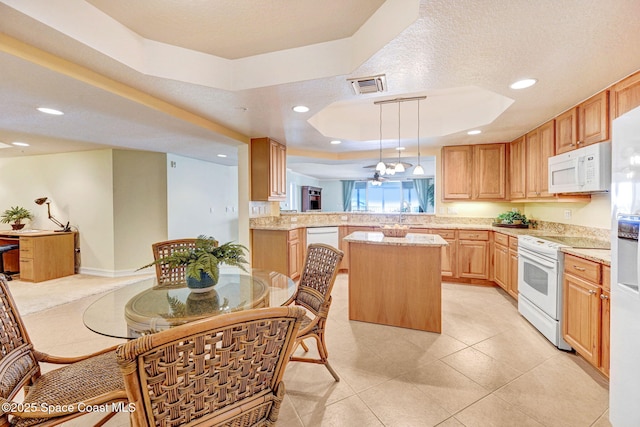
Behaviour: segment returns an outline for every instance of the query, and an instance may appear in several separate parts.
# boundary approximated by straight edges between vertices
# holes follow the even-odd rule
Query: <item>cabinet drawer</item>
[[[579,277],[596,284],[601,284],[601,264],[581,258],[566,254],[564,255],[564,272]]]
[[[518,247],[518,238],[516,237],[510,236],[509,239],[509,248],[512,250],[517,251]]]
[[[428,231],[431,234],[436,234],[441,236],[442,238],[447,239],[455,239],[455,236],[456,230],[450,229],[432,229]]]
[[[22,257],[20,259],[20,280],[33,281],[34,279],[34,274],[33,259],[26,259]]]
[[[288,232],[288,239],[289,241],[298,240],[300,235],[300,229],[293,229]]]
[[[496,244],[499,244],[504,246],[508,246],[509,244],[509,236],[505,235],[506,234],[499,233],[495,232],[497,233],[494,233],[494,240]]]
[[[458,230],[458,236],[459,240],[485,240],[483,241],[489,240],[489,231],[485,230]]]

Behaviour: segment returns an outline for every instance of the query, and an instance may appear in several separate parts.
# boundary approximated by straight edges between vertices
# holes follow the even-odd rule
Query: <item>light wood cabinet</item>
[[[488,144],[457,146],[446,146],[442,148],[443,200],[455,201],[468,200],[506,200],[508,188],[507,171],[507,144],[500,143],[498,144]]]
[[[349,243],[344,241],[343,242],[343,238],[348,235],[357,231],[362,231],[366,232],[377,231],[376,227],[368,226],[339,226],[339,249],[343,251],[344,255],[340,265],[340,270],[349,270]]]
[[[443,200],[471,200],[473,188],[472,186],[473,178],[473,146],[467,145],[462,146],[443,146],[442,152]]]
[[[509,237],[509,281],[507,285],[507,291],[513,298],[518,299],[518,262],[517,241],[517,237]]]
[[[20,279],[24,281],[38,282],[71,275],[75,274],[75,233],[56,233],[54,234],[32,237],[21,236],[19,242],[20,247],[19,249]]]
[[[610,115],[612,120],[637,107],[640,106],[640,71],[628,77],[617,83],[610,88]]]
[[[556,135],[555,148],[556,154],[560,154],[569,151],[588,145],[607,140],[609,137],[609,90],[604,90],[575,107],[556,117]]]
[[[507,196],[507,144],[500,143],[498,144],[482,144],[473,146],[474,174],[474,188],[473,199],[478,200],[504,200]]]
[[[526,199],[533,199],[549,197],[554,197],[548,190],[548,158],[554,155],[555,145],[555,121],[548,122],[526,135],[525,140],[526,181],[525,185]]]
[[[485,230],[458,230],[457,260],[457,267],[458,277],[472,279],[489,279],[489,232]]]
[[[510,265],[509,258],[509,250],[507,245],[502,244],[500,237],[504,236],[508,242],[508,236],[499,233],[495,233],[494,238],[494,281],[503,289],[507,291],[509,286],[510,276],[509,269]]]
[[[251,140],[250,160],[251,168],[251,201],[284,201],[286,198],[286,147],[278,142],[269,138],[255,138]]]
[[[456,230],[452,229],[423,229],[417,228],[409,230],[411,233],[426,234],[436,234],[442,237],[448,244],[447,246],[443,246],[441,252],[441,277],[456,277],[456,249],[457,245],[456,234]]]
[[[509,164],[510,172],[510,199],[522,199],[526,197],[526,190],[525,185],[527,173],[526,160],[526,146],[525,137],[521,137],[511,143],[510,148],[510,160]]]
[[[252,267],[270,271],[275,271],[286,275],[295,280],[300,276],[303,268],[305,253],[305,227],[292,230],[252,230]]]
[[[594,366],[598,368],[607,376],[609,371],[609,352],[610,292],[602,286],[609,286],[610,268],[593,261],[565,254],[563,285],[564,296],[563,305],[563,331],[564,339],[583,357]],[[603,280],[603,275],[608,278]]]

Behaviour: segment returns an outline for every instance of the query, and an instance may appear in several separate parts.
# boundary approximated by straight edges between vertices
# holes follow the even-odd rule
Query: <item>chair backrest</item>
[[[326,316],[331,299],[330,295],[338,272],[339,265],[343,257],[343,252],[329,245],[323,244],[310,244],[307,249],[307,253],[304,266],[295,299],[295,303],[306,308],[316,316],[322,315]]]
[[[32,379],[37,378],[40,374],[40,367],[35,357],[32,343],[28,335],[10,292],[5,276],[0,273],[0,323],[2,327],[0,331],[0,397],[11,400],[23,386]]]
[[[195,238],[189,238],[187,239],[178,239],[159,242],[152,244],[152,249],[155,261],[156,260],[169,256],[177,251],[195,248],[196,240]],[[186,267],[184,266],[171,267],[165,263],[155,264],[157,279],[159,283],[184,283],[186,280]]]
[[[252,425],[266,420],[275,422],[284,393],[284,386],[281,382],[305,309],[293,306],[247,310],[213,317],[189,323],[154,334],[145,336],[121,345],[115,353],[124,376],[129,401],[137,408],[132,415],[132,425],[138,426],[209,425],[233,420],[236,425]]]

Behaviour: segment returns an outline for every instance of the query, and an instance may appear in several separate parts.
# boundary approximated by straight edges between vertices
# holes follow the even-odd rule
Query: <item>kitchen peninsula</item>
[[[386,237],[380,232],[371,232],[357,231],[344,238],[349,244],[349,319],[355,320],[441,333],[441,248],[448,244],[441,236],[433,234],[408,234],[404,237]]]

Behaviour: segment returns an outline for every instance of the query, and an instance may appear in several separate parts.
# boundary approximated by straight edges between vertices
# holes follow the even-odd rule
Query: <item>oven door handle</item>
[[[556,268],[556,263],[542,259],[533,252],[523,248],[519,248],[518,255],[521,258],[525,258],[533,263],[534,263],[547,268]]]

